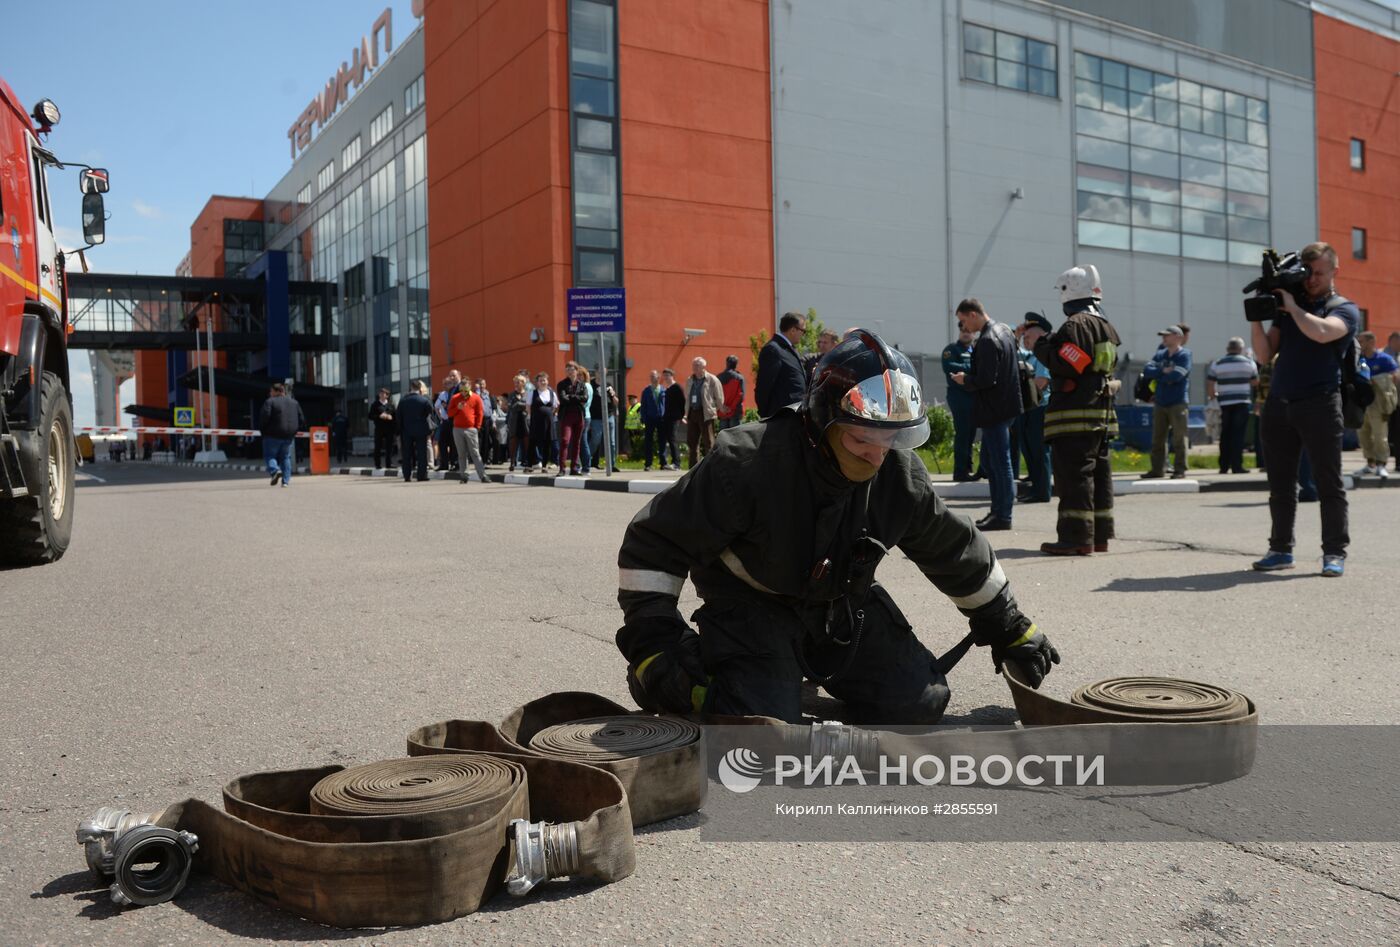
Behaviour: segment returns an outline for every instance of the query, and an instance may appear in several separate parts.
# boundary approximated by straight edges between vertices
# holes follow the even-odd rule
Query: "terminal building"
[[[955,334],[953,307],[975,295],[1003,322],[1037,309],[1059,317],[1052,279],[1074,262],[1098,265],[1108,310],[1135,362],[1151,356],[1161,326],[1187,322],[1200,372],[1233,335],[1248,335],[1240,300],[1265,248],[1296,249],[1320,236],[1339,250],[1339,286],[1381,334],[1400,326],[1400,12],[1368,0],[1179,0],[933,0],[926,2],[611,0],[427,0],[411,33],[385,41],[377,21],[355,53],[372,66],[337,84],[290,129],[291,169],[264,198],[213,197],[193,225],[187,270],[197,277],[276,272],[336,286],[324,350],[292,353],[291,378],[337,392],[358,433],[373,392],[458,369],[504,392],[518,368],[560,374],[567,358],[598,365],[597,336],[569,333],[564,296],[570,286],[626,286],[627,331],[607,339],[608,367],[635,393],[653,368],[672,366],[683,376],[699,354],[716,370],[735,352],[748,373],[750,340],[788,310],[813,310],[827,327],[869,326],[912,356],[931,392],[944,391],[937,355]],[[140,353],[138,401],[166,403],[172,353]],[[254,351],[239,356],[250,375],[273,365]]]

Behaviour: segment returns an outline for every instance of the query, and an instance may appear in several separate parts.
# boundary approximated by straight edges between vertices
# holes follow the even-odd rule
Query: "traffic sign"
[[[567,289],[567,313],[570,332],[625,332],[625,287],[602,287],[576,288]]]
[[[193,428],[195,425],[195,412],[193,406],[182,406],[173,408],[173,426],[179,428]]]

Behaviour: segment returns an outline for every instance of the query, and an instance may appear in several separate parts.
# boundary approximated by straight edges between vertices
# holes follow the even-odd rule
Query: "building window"
[[[335,170],[334,161],[330,162],[319,171],[317,177],[317,187],[318,193],[325,193],[332,185],[335,179]]]
[[[357,135],[343,148],[341,159],[341,165],[343,170],[347,170],[359,160],[361,152],[361,136]]]
[[[296,199],[298,204],[305,205],[310,203],[312,196],[312,184],[309,182],[298,191]]]
[[[1369,328],[1369,317],[1367,308],[1358,308],[1359,319],[1357,327],[1357,332],[1367,331]]]
[[[574,219],[574,268],[576,285],[617,285],[621,282],[620,245],[621,223],[616,96],[616,8],[612,3],[599,0],[571,0],[570,11],[571,112],[573,125],[572,192]]]
[[[1057,46],[1050,43],[965,22],[963,28],[964,50],[964,78],[1049,97],[1058,97]]]
[[[1350,165],[1351,169],[1359,171],[1364,170],[1365,164],[1365,144],[1364,140],[1353,138],[1350,141]]]
[[[1363,228],[1357,228],[1353,227],[1351,232],[1352,236],[1352,255],[1354,259],[1363,260],[1367,259],[1367,231]]]
[[[1075,53],[1075,72],[1078,240],[1080,244],[1254,266],[1270,240],[1267,102],[1088,54]]]
[[[405,114],[407,115],[423,104],[424,98],[424,75],[420,73],[417,78],[405,88]]]
[[[384,138],[388,136],[393,126],[393,109],[391,103],[378,115],[373,120],[370,127],[370,143],[372,147]]]

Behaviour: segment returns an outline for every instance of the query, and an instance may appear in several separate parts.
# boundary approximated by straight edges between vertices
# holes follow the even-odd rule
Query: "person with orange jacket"
[[[475,466],[478,478],[483,483],[487,481],[485,466],[479,448],[479,430],[484,420],[484,406],[480,396],[470,386],[464,385],[449,400],[447,412],[453,423],[452,434],[459,458],[461,483],[468,483],[467,460]]]

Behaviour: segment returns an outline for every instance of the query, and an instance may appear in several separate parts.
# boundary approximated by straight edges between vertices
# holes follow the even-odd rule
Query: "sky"
[[[189,247],[189,227],[211,194],[265,196],[291,166],[286,130],[386,7],[392,8],[395,48],[416,27],[409,0],[69,0],[63,4],[7,3],[3,65],[0,72],[26,106],[48,96],[59,106],[63,117],[47,144],[60,158],[106,167],[111,175],[106,243],[87,255],[93,271],[171,274]],[[51,197],[61,245],[76,243],[80,225],[77,173],[76,169],[51,176]],[[78,351],[69,357],[77,424],[92,424],[93,413],[88,353]],[[130,382],[120,395],[123,406],[135,399]],[[1400,0],[1379,0],[1399,10]]]
[[[7,4],[1,75],[27,108],[45,96],[58,104],[62,117],[46,144],[60,159],[105,167],[110,173],[105,244],[86,253],[93,271],[170,275],[189,248],[189,227],[212,194],[264,197],[292,165],[286,131],[387,6],[392,8],[395,49],[417,26],[409,0],[106,0],[71,0],[62,4]],[[51,201],[60,245],[76,245],[80,232],[78,170],[50,172]],[[93,424],[92,386],[88,352],[69,353],[76,425]],[[126,384],[120,404],[134,401],[134,383]]]

